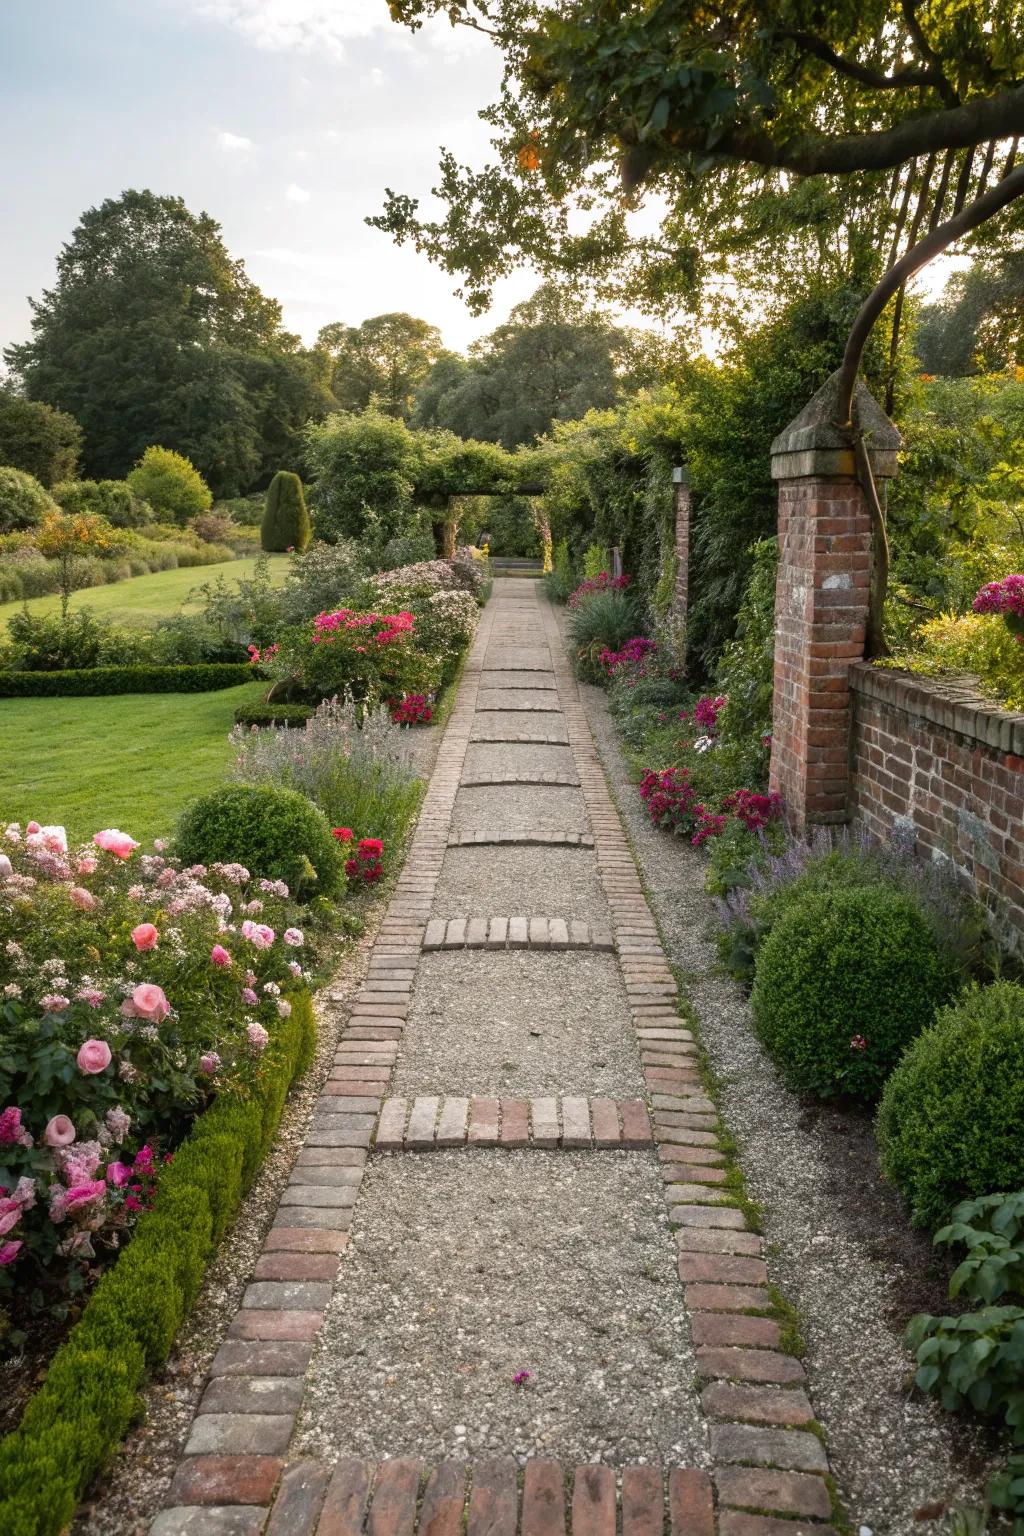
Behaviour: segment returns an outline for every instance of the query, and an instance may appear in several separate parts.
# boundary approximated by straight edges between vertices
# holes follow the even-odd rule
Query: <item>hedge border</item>
[[[72,1518],[79,1500],[120,1443],[139,1409],[139,1392],[149,1372],[166,1361],[182,1321],[193,1305],[212,1254],[235,1215],[273,1139],[290,1086],[312,1061],[317,1036],[311,994],[303,989],[291,995],[292,1014],[275,1029],[264,1059],[266,1069],[255,1093],[220,1097],[202,1114],[162,1174],[156,1207],[140,1219],[132,1240],[96,1286],[80,1318],[52,1360],[44,1382],[27,1405],[17,1428],[0,1444],[0,1528],[6,1536],[59,1536]]]
[[[266,675],[249,663],[203,663],[188,665],[141,665],[45,671],[0,671],[0,697],[96,696],[135,693],[181,693],[215,691],[262,679]]]
[[[313,706],[298,704],[271,704],[262,703],[251,706],[241,706],[234,711],[234,723],[249,726],[265,727],[274,726],[290,728],[301,728],[316,712]]]

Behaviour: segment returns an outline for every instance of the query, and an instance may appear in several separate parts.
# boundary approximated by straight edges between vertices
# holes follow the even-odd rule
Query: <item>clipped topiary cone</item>
[[[280,470],[274,477],[268,490],[261,532],[261,544],[264,551],[270,552],[303,551],[310,542],[311,528],[301,480],[296,473]]]

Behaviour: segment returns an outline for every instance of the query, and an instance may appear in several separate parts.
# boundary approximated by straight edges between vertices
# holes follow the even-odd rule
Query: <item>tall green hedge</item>
[[[280,470],[274,477],[269,487],[261,530],[261,546],[266,552],[304,551],[310,541],[311,528],[301,480],[296,473]]]
[[[312,1061],[316,1035],[311,997],[304,990],[292,996],[292,1014],[274,1030],[257,1087],[249,1096],[223,1096],[202,1116],[161,1176],[156,1207],[140,1219],[132,1240],[92,1293],[83,1315],[53,1359],[43,1385],[29,1403],[17,1428],[0,1445],[0,1530],[7,1536],[56,1536],[68,1525],[82,1496],[117,1447],[139,1409],[139,1393],[148,1372],[166,1360],[179,1327],[194,1302],[213,1251],[230,1224],[270,1145],[290,1086]]]

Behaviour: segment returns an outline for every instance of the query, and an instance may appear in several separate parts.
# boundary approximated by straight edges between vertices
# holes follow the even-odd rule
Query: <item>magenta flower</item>
[[[128,1181],[131,1176],[131,1168],[127,1164],[120,1162],[111,1162],[106,1168],[106,1178],[108,1183],[117,1188],[123,1187]]]
[[[232,963],[231,957],[228,951],[220,944],[215,944],[212,948],[210,954],[211,963],[222,968],[230,967]]]
[[[850,1049],[858,1051],[864,1051],[867,1047],[866,1039],[861,1034],[855,1034],[850,1041]]]
[[[530,1380],[531,1374],[530,1370],[522,1369],[513,1376],[513,1386],[524,1386]]]
[[[0,1244],[0,1265],[6,1265],[12,1263],[23,1245],[22,1240],[10,1240]]]

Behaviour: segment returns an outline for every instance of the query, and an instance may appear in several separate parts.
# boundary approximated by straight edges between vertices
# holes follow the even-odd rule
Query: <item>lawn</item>
[[[151,627],[162,617],[191,610],[186,598],[194,588],[223,576],[229,584],[253,576],[256,559],[247,557],[202,567],[180,568],[133,578],[101,587],[83,589],[72,597],[72,608],[89,607],[97,616],[131,627]],[[60,596],[54,594],[29,600],[28,607],[33,613],[46,614],[60,612]],[[282,584],[288,568],[289,555],[269,556],[271,581],[276,585]],[[22,606],[18,601],[0,605],[0,623]]]
[[[0,825],[9,820],[64,824],[72,840],[88,840],[97,829],[115,825],[141,841],[170,834],[185,802],[223,781],[232,755],[227,739],[236,706],[257,701],[266,690],[266,682],[256,682],[225,690],[201,694],[124,695],[93,698],[6,699],[0,703]]]

